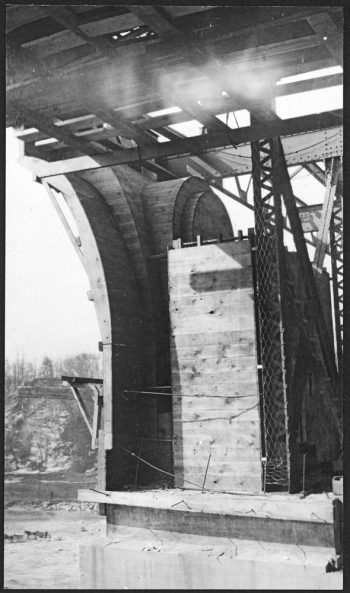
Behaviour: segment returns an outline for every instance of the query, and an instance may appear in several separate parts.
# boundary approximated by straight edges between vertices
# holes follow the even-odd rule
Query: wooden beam
[[[325,175],[326,181],[326,188],[319,228],[315,242],[316,246],[313,263],[313,268],[322,274],[322,270],[327,247],[329,243],[329,236],[331,217],[333,209],[337,183],[337,179],[340,171],[341,163],[340,156],[326,160],[326,171]]]
[[[65,381],[73,384],[82,385],[103,385],[103,379],[99,378],[86,377],[82,377],[68,376],[62,375],[60,380]]]
[[[100,90],[102,83],[109,96],[115,97],[116,103],[120,105],[125,104],[124,94],[119,88],[125,84],[132,84],[132,79],[128,82],[124,80],[127,72],[131,72],[146,85],[150,86],[150,76],[157,75],[155,68],[158,62],[148,59],[144,56],[140,56],[134,59],[127,51],[118,61],[113,64],[113,77],[111,77],[111,64],[101,58],[99,65],[90,62],[76,71],[71,68],[68,75],[66,69],[61,72],[61,76],[55,81],[53,75],[51,80],[43,82],[38,79],[35,83],[26,85],[25,94],[24,89],[13,86],[8,90],[8,103],[14,100],[22,100],[23,96],[31,95],[31,100],[38,96],[38,103],[44,107],[41,95],[47,97],[47,104],[52,105],[56,99],[56,95],[60,94],[62,86],[66,88],[80,89],[80,81],[88,87],[90,92]],[[286,63],[279,67],[274,59],[273,71],[267,73],[267,64],[264,60],[264,74],[261,70],[255,75],[259,77],[274,76],[285,76]],[[308,56],[304,53],[298,60],[298,64],[293,66],[293,71],[288,69],[288,74],[307,70]],[[139,105],[146,104],[145,96],[133,93],[131,98],[129,88],[127,93],[128,103],[133,102]],[[154,97],[159,95],[157,84],[151,85],[150,89],[155,89],[146,99],[150,111],[154,105]],[[70,111],[64,111],[58,106],[57,115],[63,119],[78,115],[76,111],[72,114],[72,109],[66,105],[65,109]],[[78,96],[74,90],[71,100],[72,104],[81,108],[81,92]],[[236,105],[242,108],[248,106],[239,102],[237,96],[230,108]],[[128,59],[133,60],[132,70],[125,68],[125,63]],[[254,63],[248,63],[247,67],[254,78]],[[330,62],[326,64],[321,63],[319,67],[335,64],[333,59],[329,58]],[[317,68],[317,64],[313,62],[308,69]],[[301,60],[304,55],[304,64],[301,64]],[[112,81],[118,81],[118,86],[116,82],[112,85]],[[219,100],[223,97],[218,93]],[[203,72],[200,68],[201,73],[203,78]]]
[[[103,402],[103,397],[99,391],[96,387],[96,391],[93,395],[94,405],[94,409],[92,427],[92,444],[91,446],[92,450],[99,448],[99,433],[101,429],[102,410]]]
[[[199,164],[200,170],[205,168],[206,176],[215,177],[216,170],[222,177],[224,175],[224,171],[226,167],[221,158],[213,152],[214,153],[208,153],[200,157],[189,157],[188,161],[190,165],[192,165],[194,169],[198,169]],[[158,131],[167,138],[171,140],[175,140],[181,138],[187,138],[179,132],[172,129],[170,130],[166,128],[162,128],[158,130]]]
[[[7,86],[22,82],[29,78],[43,77],[47,76],[48,72],[47,66],[35,50],[24,50],[19,43],[14,40],[12,35],[9,33],[6,37],[6,56],[7,78]]]
[[[108,107],[101,98],[94,96],[88,96],[84,101],[88,109],[104,122],[112,126],[116,130],[118,135],[121,135],[134,140],[139,144],[147,144],[156,142],[152,135],[140,129],[125,117],[117,113]]]
[[[339,65],[343,66],[343,33],[336,25],[330,15],[326,13],[322,13],[306,17],[307,20],[324,45],[326,46],[330,53],[336,60]]]
[[[163,180],[169,180],[178,178],[178,177],[170,168],[166,168],[156,162],[144,161],[142,164],[143,167],[159,175],[165,179]]]
[[[54,175],[66,174],[72,172],[135,162],[156,158],[176,157],[188,155],[201,155],[212,149],[231,145],[228,141],[226,134],[209,134],[161,143],[156,143],[136,148],[131,148],[119,151],[97,155],[92,158],[86,157],[69,159],[65,161],[47,164],[35,158],[27,157],[27,165],[32,168],[39,178]],[[320,114],[304,116],[266,124],[260,123],[253,126],[232,130],[233,141],[237,145],[247,143],[270,136],[287,136],[292,134],[305,133],[309,131],[327,129],[339,125],[339,115],[343,115],[341,110],[334,112],[325,112]]]
[[[84,255],[77,242],[77,237],[75,237],[69,225],[67,220],[62,211],[55,196],[55,194],[51,186],[44,179],[42,182],[57,213],[60,219],[77,254],[85,269]]]
[[[97,129],[96,126],[100,125],[102,120],[94,115],[88,115],[55,123],[58,127],[62,127],[79,136],[81,136],[88,140],[94,140],[96,135],[96,141],[106,138],[118,135],[118,131],[114,128]],[[274,86],[272,88],[272,95],[273,97],[286,95],[339,85],[343,84],[343,74],[337,74],[293,83]],[[156,130],[165,135],[168,133],[163,129],[173,124],[189,121],[191,116],[182,111],[171,114],[152,117],[135,118],[133,122],[129,117],[125,119],[133,124],[140,130],[146,131],[152,129]],[[47,138],[46,134],[40,131],[23,130],[16,133],[17,137],[27,143],[35,142]],[[227,110],[227,101],[223,100],[213,107],[211,107],[211,111],[216,115],[223,113]],[[163,106],[159,99],[154,105],[154,110],[160,109]],[[324,177],[323,171],[320,169],[322,181],[323,185]],[[117,116],[122,115],[119,111],[112,111]],[[310,163],[310,173],[311,168],[314,164]],[[91,127],[90,129],[80,130]]]
[[[229,141],[233,143],[232,138],[232,129],[219,119],[209,110],[200,103],[195,101],[187,95],[183,95],[176,91],[175,86],[171,84],[170,77],[165,81],[165,85],[169,91],[168,100],[174,102],[184,112],[189,114],[194,119],[202,123],[209,132],[222,132],[226,134]]]
[[[42,17],[39,6],[19,5],[6,5],[6,31],[10,32],[15,29],[29,23],[32,23],[33,21],[40,20]]]
[[[18,102],[12,103],[7,108],[10,113],[12,113],[18,122],[25,123],[42,131],[50,137],[54,137],[83,154],[93,155],[106,152],[104,148],[77,137],[68,131],[56,125],[51,121],[40,113],[26,107],[23,103]]]
[[[310,91],[314,90],[318,90],[334,86],[338,86],[343,84],[343,74],[341,73],[331,75],[313,78],[296,82],[291,83],[287,83],[279,85],[275,85],[272,90],[272,96],[277,97]]]
[[[266,103],[262,98],[258,101],[251,99],[249,89],[241,79],[239,89],[231,82],[232,75],[223,62],[222,62],[211,52],[206,49],[203,44],[198,45],[198,40],[192,35],[191,39],[185,34],[171,23],[171,19],[162,17],[154,7],[136,7],[134,6],[129,9],[134,12],[141,18],[151,27],[157,28],[157,33],[162,37],[167,37],[169,33],[175,35],[179,41],[178,46],[182,55],[192,64],[199,69],[205,67],[206,73],[217,86],[221,92],[225,91],[233,101],[243,99],[249,110],[261,121],[274,121],[280,119],[272,110],[269,105],[269,99]]]
[[[178,36],[179,32],[172,22],[171,18],[160,8],[156,6],[147,5],[128,5],[128,10],[137,16],[137,18],[146,24],[156,33],[161,37]]]
[[[101,38],[107,35],[111,35],[116,32],[130,29],[142,25],[142,22],[129,12],[121,15],[117,14],[94,21],[90,21],[86,18],[84,23],[79,15],[78,22],[79,29],[91,38],[96,37]],[[25,48],[34,47],[38,49],[43,57],[47,57],[52,54],[56,54],[64,50],[71,50],[85,44],[85,39],[77,35],[65,27],[65,29],[57,33],[37,38],[23,44]],[[118,42],[112,44],[118,47]],[[75,10],[77,5],[73,6]]]
[[[47,16],[54,19],[77,36],[84,40],[87,43],[92,46],[104,55],[109,56],[115,54],[116,48],[112,41],[104,38],[91,37],[84,32],[79,25],[79,22],[75,14],[71,8],[63,6],[57,6],[51,5],[47,8],[41,5],[40,10]]]

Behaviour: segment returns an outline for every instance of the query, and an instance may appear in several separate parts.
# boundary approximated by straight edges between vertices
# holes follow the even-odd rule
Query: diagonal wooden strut
[[[77,403],[85,423],[92,437],[92,427],[88,413],[84,402],[82,398],[78,388],[74,385],[70,383],[69,382],[69,386],[73,395],[73,396]]]
[[[67,382],[76,401],[85,423],[91,435],[92,439],[91,449],[100,449],[99,434],[102,423],[102,419],[103,397],[101,391],[103,383],[103,379],[65,376],[61,376],[62,381]],[[84,385],[92,385],[94,389],[93,398],[94,404],[94,408],[92,422],[91,420],[84,402],[78,387]]]

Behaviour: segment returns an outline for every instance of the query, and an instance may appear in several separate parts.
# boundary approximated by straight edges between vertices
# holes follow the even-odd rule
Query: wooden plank
[[[336,60],[339,65],[343,66],[343,38],[342,31],[338,28],[329,14],[325,13],[307,16],[307,20],[317,35],[322,41],[324,43],[331,54]]]
[[[243,420],[239,426],[239,431],[231,430],[228,438],[227,430],[223,432],[221,421],[215,431],[213,426],[210,431],[204,431],[194,426],[189,426],[184,436],[174,435],[174,453],[180,449],[181,452],[185,449],[190,452],[194,448],[198,447],[210,454],[210,445],[213,444],[221,448],[222,454],[224,455],[226,446],[234,449],[238,448],[243,450],[248,447],[254,449],[258,452],[260,447],[259,428],[259,422],[248,421],[244,423]]]
[[[230,315],[222,317],[217,317],[209,313],[205,315],[201,314],[195,316],[191,318],[185,318],[181,320],[172,321],[171,326],[171,332],[173,336],[185,333],[196,333],[199,327],[206,328],[207,333],[223,331],[229,330],[234,331],[254,329],[253,307],[250,312],[242,311],[236,311],[232,310]]]
[[[211,460],[215,455],[216,464],[213,470],[222,474],[220,467],[220,461],[229,474],[236,462],[249,464],[255,463],[260,465],[260,473],[262,468],[260,454],[260,440],[258,434],[258,422],[254,428],[242,424],[231,427],[231,434],[226,427],[221,429],[221,433],[208,430],[202,434],[198,429],[192,436],[188,430],[182,440],[176,440],[173,445],[174,457],[174,472],[175,476],[187,471],[187,468],[191,467],[191,472],[198,471],[203,477],[206,471],[209,455]],[[250,430],[250,435],[245,434]]]
[[[243,364],[236,360],[226,359],[222,359],[222,364],[216,359],[210,359],[200,364],[198,359],[192,361],[182,369],[182,365],[175,367],[173,371],[173,379],[175,384],[179,382],[183,384],[187,381],[191,384],[198,384],[202,377],[204,382],[230,383],[230,379],[234,383],[242,381],[245,384],[256,368],[256,360],[252,357]],[[228,376],[225,381],[225,374]]]
[[[227,384],[225,382],[209,385],[203,381],[203,384],[196,383],[196,385],[186,385],[186,389],[179,381],[174,381],[172,385],[172,390],[175,395],[192,395],[200,397],[219,397],[223,396],[228,397],[244,397],[253,395],[257,393],[257,381],[251,376],[251,380],[243,383],[242,381]]]
[[[201,356],[206,359],[215,358],[235,358],[239,359],[242,356],[256,356],[255,343],[253,336],[251,339],[241,340],[240,343],[232,343],[229,338],[224,342],[220,342],[212,344],[201,344],[200,339],[195,349],[188,346],[182,347],[178,344],[171,346],[171,350],[176,351],[178,360],[180,362],[184,362],[188,360],[192,360],[193,356]]]
[[[244,289],[244,293],[238,290],[232,291],[232,294],[228,291],[222,291],[220,297],[217,299],[217,292],[208,292],[208,294],[199,294],[188,297],[187,295],[185,299],[191,299],[190,303],[181,301],[185,300],[178,297],[178,293],[175,293],[176,300],[172,301],[170,306],[171,312],[176,313],[177,320],[179,321],[190,316],[209,315],[216,317],[229,317],[235,314],[248,314],[254,309],[249,299],[254,298],[253,290],[249,289]],[[184,284],[184,290],[187,290],[187,286]]]
[[[207,476],[206,484],[206,488],[212,491],[233,491],[259,492],[262,488],[262,483],[260,475],[254,475],[250,474],[246,475],[231,475],[225,476],[218,474],[216,475]],[[187,487],[188,482],[198,483],[198,489],[201,490],[201,485],[203,481],[203,474],[197,474],[194,476],[185,474],[184,479],[178,477],[175,481],[175,486],[180,487]],[[187,483],[183,480],[188,480]]]
[[[215,372],[216,370],[225,371],[237,370],[238,369],[256,368],[256,356],[223,357],[220,356],[212,358],[206,358],[199,354],[195,354],[192,359],[186,359],[183,361],[179,360],[178,369],[181,374],[188,372]]]
[[[211,397],[198,397],[196,396],[190,397],[189,393],[185,398],[180,395],[173,395],[173,401],[176,405],[176,411],[185,414],[192,413],[194,410],[200,412],[207,412],[212,410],[213,412],[226,411],[230,413],[240,412],[255,407],[258,401],[258,394],[257,393],[244,397]]]
[[[173,276],[169,277],[169,290],[173,295],[177,297],[181,294],[185,296],[197,295],[199,293],[203,295],[209,293],[220,291],[228,291],[238,290],[240,286],[250,287],[251,283],[252,273],[251,268],[238,268],[234,273],[227,273],[213,270],[212,272],[202,273],[198,272],[193,274],[189,277],[184,276],[178,278]],[[240,329],[244,328],[227,328],[229,330]]]
[[[177,348],[184,348],[201,347],[205,345],[214,346],[218,345],[224,347],[234,344],[246,344],[248,340],[254,340],[255,344],[255,329],[243,330],[219,332],[213,332],[209,335],[198,332],[196,333],[180,336],[176,336],[176,338],[170,338],[170,345]]]
[[[177,278],[182,268],[182,275],[192,274],[200,270],[201,274],[208,271],[230,271],[234,272],[243,268],[251,268],[251,258],[250,247],[246,241],[237,241],[237,249],[232,254],[231,245],[231,241],[227,243],[219,243],[216,237],[217,243],[213,245],[207,244],[199,247],[193,246],[186,248],[181,259],[175,250],[168,253],[171,260],[172,267],[170,275],[174,269],[174,274]],[[212,252],[209,251],[209,247],[213,247]],[[241,249],[241,242],[243,245]]]
[[[197,438],[199,439],[191,441],[191,447],[188,447],[187,450],[183,450],[180,443],[178,442],[179,448],[174,450],[174,459],[175,463],[179,469],[183,467],[183,464],[189,464],[193,463],[193,457],[195,454],[202,455],[202,469],[204,469],[210,455],[215,456],[221,459],[221,464],[223,460],[230,461],[231,466],[232,465],[244,459],[245,463],[252,462],[256,463],[259,458],[257,453],[259,440],[251,441],[251,446],[247,446],[247,441],[244,446],[227,447],[225,444],[215,442],[205,447],[201,447],[200,442],[200,437]],[[261,471],[261,465],[259,460],[260,469]]]
[[[187,410],[182,407],[177,406],[173,416],[173,421],[174,429],[178,430],[181,428],[181,424],[191,424],[191,429],[197,430],[195,428],[205,429],[209,431],[216,426],[218,421],[223,430],[227,428],[227,423],[232,426],[232,430],[239,429],[242,422],[254,421],[258,421],[259,415],[257,408],[258,404],[256,402],[251,410],[244,407],[240,411],[232,410],[199,410],[194,406],[194,410]]]
[[[261,465],[260,461],[247,461],[241,462],[236,460],[232,460],[227,459],[227,463],[223,463],[222,459],[215,460],[212,455],[211,457],[207,475],[209,480],[218,477],[223,478],[223,474],[225,478],[233,477],[254,475],[260,477],[261,473]],[[192,460],[192,464],[188,465],[184,468],[188,476],[193,476],[194,481],[196,481],[195,477],[199,478],[199,483],[202,483],[201,476],[203,479],[203,473],[198,467],[199,456],[193,455]],[[206,459],[208,459],[208,455],[205,455]],[[176,466],[179,468],[182,466]]]
[[[251,431],[256,437],[258,434],[259,421],[257,409],[249,410],[245,413],[241,412],[237,413],[237,418],[234,418],[235,414],[230,414],[226,417],[213,414],[213,418],[206,417],[206,420],[195,419],[187,418],[182,420],[181,418],[174,420],[174,434],[178,434],[181,429],[184,440],[187,436],[201,436],[209,435],[212,439],[216,435],[226,433],[227,443],[231,445],[230,438],[232,433],[238,434],[240,432],[247,430]]]

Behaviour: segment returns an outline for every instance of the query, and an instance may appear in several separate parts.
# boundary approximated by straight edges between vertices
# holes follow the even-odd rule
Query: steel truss
[[[338,370],[340,375],[342,371],[343,331],[343,211],[342,198],[339,197],[334,203],[330,227],[330,243],[332,266],[332,281],[333,289],[334,311],[335,329],[337,354]]]
[[[252,151],[256,245],[256,280],[259,354],[262,424],[262,442],[265,459],[264,472],[264,489],[279,488],[294,488],[295,471],[294,462],[291,470],[291,453],[295,459],[295,424],[297,420],[298,394],[290,395],[295,375],[299,345],[304,344],[305,352],[319,376],[323,376],[329,385],[329,393],[323,395],[324,403],[342,439],[342,430],[339,413],[338,373],[334,361],[331,337],[327,334],[313,270],[308,255],[297,208],[291,186],[282,146],[279,138],[252,143]],[[338,315],[339,337],[342,329],[342,272],[341,209],[333,211],[333,234],[332,249],[337,251],[332,259],[337,268],[333,275],[338,279],[334,284],[339,304]],[[303,287],[297,290],[288,258],[287,263],[283,237],[282,195],[296,248],[296,256]]]
[[[252,154],[256,244],[256,252],[258,333],[261,369],[263,446],[265,456],[264,473],[264,489],[274,486],[289,488],[289,462],[287,421],[288,417],[286,411],[287,401],[286,368],[283,333],[284,329],[283,293],[285,285],[285,268],[283,238],[283,220],[281,206],[281,197],[273,182],[272,147],[269,139],[252,143]]]

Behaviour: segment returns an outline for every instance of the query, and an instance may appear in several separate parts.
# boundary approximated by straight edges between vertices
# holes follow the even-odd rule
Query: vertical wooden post
[[[338,568],[342,568],[343,544],[343,502],[338,498],[333,499],[333,514],[334,536],[335,553],[339,557],[338,564]]]

